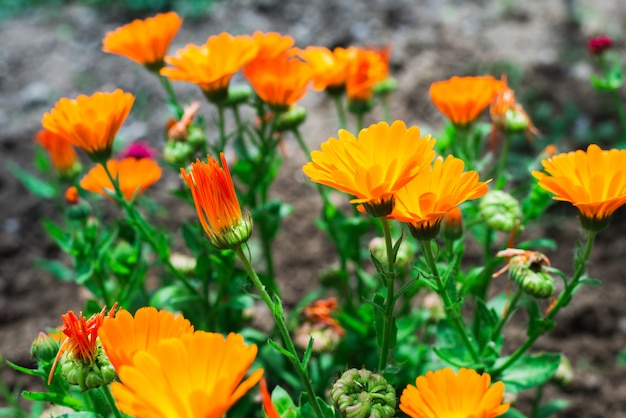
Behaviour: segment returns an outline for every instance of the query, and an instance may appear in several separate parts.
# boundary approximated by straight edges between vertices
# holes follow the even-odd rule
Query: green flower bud
[[[525,132],[529,127],[529,121],[527,115],[522,111],[515,109],[508,109],[505,114],[504,118],[503,125],[504,130],[511,132]]]
[[[404,239],[400,244],[396,257],[396,267],[403,269],[407,267],[412,263],[414,255],[413,249],[412,249],[410,244]],[[386,245],[383,237],[376,237],[369,241],[369,250],[378,260],[382,261],[386,260]]]
[[[195,150],[201,149],[205,145],[207,141],[205,133],[203,129],[196,125],[190,125],[188,128],[186,141],[193,146]]]
[[[89,362],[74,358],[71,352],[67,351],[62,357],[59,363],[61,368],[61,372],[69,384],[77,385],[83,391],[109,384],[115,378],[116,374],[115,370],[111,364],[102,347],[98,346],[96,354],[92,362]]]
[[[533,270],[530,265],[529,265],[524,262],[517,262],[516,259],[521,256],[516,256],[511,259],[509,271],[509,276],[528,294],[537,298],[547,298],[553,295],[555,290],[555,285],[554,278],[548,273],[541,269],[538,271]]]
[[[195,151],[195,149],[193,145],[186,141],[178,141],[168,140],[164,148],[163,153],[164,158],[167,162],[178,165],[183,165],[187,164],[192,157]]]
[[[307,114],[306,109],[300,106],[292,106],[289,110],[282,112],[278,113],[276,117],[275,126],[276,131],[286,131],[291,130],[296,128],[304,122],[306,118]]]
[[[463,220],[461,211],[457,206],[448,212],[444,217],[442,223],[443,236],[447,240],[453,241],[462,237],[463,235]]]
[[[172,253],[170,256],[170,261],[173,266],[180,272],[184,274],[190,274],[195,272],[196,265],[197,261],[196,258],[192,257],[179,253]]]
[[[358,115],[365,115],[373,109],[374,105],[373,100],[348,100],[348,112]]]
[[[569,386],[572,382],[574,378],[574,372],[570,362],[565,355],[561,355],[561,360],[559,365],[554,375],[550,379],[551,382],[563,387]]]
[[[242,84],[244,85],[234,85],[229,87],[228,93],[228,97],[224,104],[227,106],[236,106],[246,102],[253,97],[254,92],[252,88],[248,85]]]
[[[368,370],[363,369],[359,370],[355,369],[350,369],[342,374],[332,387],[331,396],[343,416],[349,418],[390,418],[394,416],[397,402],[395,390],[383,377]]]
[[[398,82],[394,77],[389,77],[384,80],[374,85],[373,90],[375,95],[384,96],[390,94],[394,92],[398,89]]]
[[[62,171],[58,171],[59,178],[63,180],[67,180],[70,181],[74,179],[81,173],[83,168],[80,162],[76,161],[72,166]]]
[[[38,336],[36,337],[31,346],[30,351],[32,357],[36,362],[49,363],[53,362],[59,350],[60,346],[59,342],[48,334],[44,332],[39,332]]]
[[[70,205],[66,208],[66,214],[69,220],[76,221],[83,221],[87,219],[92,213],[92,208],[90,204],[85,200],[79,200],[77,203]]]
[[[479,206],[480,214],[488,225],[494,229],[506,232],[511,232],[514,228],[517,221],[522,215],[520,204],[513,196],[503,191],[498,190],[494,190],[487,193],[481,200]]]
[[[212,236],[207,236],[210,244],[217,249],[221,250],[228,249],[234,249],[240,247],[243,243],[247,242],[251,235],[252,234],[253,224],[252,216],[247,212],[243,212],[241,221],[236,224],[222,230]]]

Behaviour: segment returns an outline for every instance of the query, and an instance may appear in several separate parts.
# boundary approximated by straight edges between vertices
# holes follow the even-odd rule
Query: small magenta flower
[[[588,47],[589,53],[593,56],[600,56],[604,54],[608,50],[612,48],[613,44],[613,39],[605,35],[599,35],[599,36],[592,38],[588,40]]]

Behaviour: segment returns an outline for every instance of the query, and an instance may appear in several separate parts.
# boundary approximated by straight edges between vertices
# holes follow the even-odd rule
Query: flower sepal
[[[223,229],[212,235],[207,235],[210,244],[217,249],[222,250],[228,249],[233,250],[240,247],[248,241],[252,233],[253,225],[253,219],[249,212],[242,212],[242,217],[240,221]]]
[[[64,354],[59,363],[61,373],[65,378],[69,384],[80,386],[81,391],[84,391],[106,385],[113,381],[116,375],[115,370],[111,364],[102,347],[99,344],[95,357],[91,363],[74,357],[69,351]]]

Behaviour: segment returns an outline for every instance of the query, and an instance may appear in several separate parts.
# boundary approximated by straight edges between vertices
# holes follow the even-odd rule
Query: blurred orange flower
[[[46,150],[56,171],[61,174],[70,173],[75,170],[78,161],[76,153],[71,144],[61,136],[53,132],[43,129],[37,133],[36,138],[37,142]]]
[[[412,233],[419,239],[433,239],[428,237],[431,233],[437,235],[441,219],[451,210],[467,200],[479,198],[486,194],[488,190],[487,182],[480,182],[478,173],[474,171],[464,172],[464,160],[449,155],[445,160],[440,156],[435,160],[433,166],[423,170],[396,193],[396,204],[394,210],[389,217],[409,224]]]
[[[290,35],[282,35],[276,32],[270,32],[266,33],[259,31],[255,31],[252,36],[254,42],[258,48],[257,56],[253,59],[267,60],[270,59],[274,59],[286,53],[291,56],[290,49],[295,45],[295,40]]]
[[[98,92],[90,96],[80,95],[74,100],[66,98],[60,99],[49,113],[45,113],[42,120],[44,128],[64,138],[69,142],[87,152],[92,160],[102,162],[110,157],[112,145],[116,134],[128,115],[134,102],[134,96],[119,89],[111,93]]]
[[[102,51],[109,53],[120,55],[150,68],[158,69],[163,66],[163,59],[171,43],[181,27],[183,20],[174,12],[158,14],[144,20],[137,19],[106,34],[102,43]]]
[[[176,56],[165,56],[164,61],[170,65],[161,69],[160,73],[171,80],[187,82],[197,84],[209,98],[217,101],[226,99],[228,84],[233,76],[257,55],[258,47],[249,35],[234,36],[224,32],[220,34],[209,37],[206,43],[200,46],[191,44],[177,51]]]
[[[309,46],[301,51],[299,55],[312,66],[314,71],[313,82],[313,89],[319,91],[327,89],[330,91],[339,91],[344,90],[347,76],[348,52],[346,49],[339,47],[333,49],[332,51],[325,47],[313,46]]]
[[[388,68],[386,63],[382,59],[380,54],[375,51],[362,48],[352,47],[348,49],[348,62],[346,80],[346,92],[350,101],[369,101],[373,94],[373,86],[386,78],[388,74]]]
[[[317,300],[304,308],[303,312],[307,321],[313,324],[320,323],[324,324],[334,329],[339,335],[345,335],[345,330],[336,319],[332,317],[332,314],[336,313],[338,309],[337,299],[334,297],[329,297],[331,298]]]
[[[146,351],[150,353],[155,353],[159,341],[169,338],[177,338],[185,334],[192,334],[194,329],[188,320],[179,315],[174,315],[173,313],[151,307],[145,307],[137,310],[134,316],[125,310],[120,310],[114,318],[106,318],[98,333],[103,347],[111,363],[118,373],[123,365],[131,365],[133,357],[138,351]]]
[[[491,418],[504,414],[511,406],[507,403],[503,404],[504,383],[498,381],[491,386],[491,376],[485,372],[481,375],[471,369],[461,368],[456,375],[451,368],[445,368],[434,372],[430,371],[416,379],[416,386],[408,385],[402,392],[399,408],[411,418],[454,418],[458,417]]]
[[[293,104],[304,97],[307,91],[307,87],[313,76],[313,69],[309,64],[295,57],[291,57],[286,55],[282,55],[269,59],[256,59],[244,68],[244,74],[259,97],[266,103],[272,107],[280,110],[284,110],[288,108]]]
[[[474,121],[482,111],[486,109],[495,97],[496,93],[505,86],[503,83],[491,76],[477,76],[461,77],[455,76],[447,80],[433,83],[430,87],[430,93],[432,101],[441,112],[451,121],[455,124],[461,126],[466,125]]]
[[[107,168],[114,179],[117,178],[121,190],[126,200],[130,201],[135,195],[139,196],[148,188],[161,178],[162,170],[160,166],[153,160],[146,158],[138,159],[130,157],[120,160],[109,160],[106,164]],[[92,192],[100,194],[106,197],[110,197],[110,193],[115,193],[115,189],[102,165],[96,165],[86,174],[80,182],[80,186],[84,189]]]
[[[120,411],[138,418],[169,417],[188,417],[220,418],[244,395],[260,380],[263,374],[263,369],[258,369],[246,379],[242,380],[255,359],[257,352],[257,345],[246,345],[241,335],[232,333],[225,337],[220,334],[200,331],[158,341],[156,348],[153,352],[140,351],[135,354],[131,365],[122,365],[118,373],[121,383],[115,382],[110,385]]]
[[[249,214],[243,215],[240,207],[226,160],[223,153],[220,154],[222,166],[211,156],[207,154],[207,162],[202,162],[198,159],[191,166],[191,170],[188,174],[183,167],[180,171],[183,178],[191,190],[198,217],[206,235],[212,245],[220,249],[235,248],[241,245],[251,236],[252,222]]]
[[[85,363],[93,363],[98,347],[98,331],[106,316],[110,318],[114,317],[117,304],[116,302],[107,315],[105,306],[100,312],[93,315],[89,318],[85,318],[81,311],[77,317],[73,311],[69,311],[62,316],[63,325],[62,332],[65,337],[60,339],[61,342],[60,347],[49,374],[48,385],[52,380],[53,375],[59,360],[63,354],[67,351],[71,352],[73,359],[81,361]]]
[[[323,184],[355,196],[350,203],[365,204],[366,208],[393,205],[393,196],[422,170],[429,166],[435,155],[433,148],[436,140],[428,135],[422,137],[418,126],[407,128],[403,121],[394,121],[391,126],[384,121],[361,130],[356,138],[348,130],[339,130],[339,139],[331,138],[321,145],[321,150],[316,150],[311,153],[312,160],[303,167],[304,173],[314,182]]]
[[[597,144],[590,144],[586,151],[581,150],[557,155],[542,161],[545,172],[533,171],[532,175],[539,180],[539,186],[555,195],[554,200],[569,202],[579,210],[583,227],[599,230],[607,226],[613,213],[620,207],[626,203],[626,150],[613,149],[609,150],[602,150]]]
[[[524,130],[529,141],[533,138],[529,134],[539,135],[539,132],[532,122],[530,118],[521,105],[516,100],[515,92],[508,86],[507,78],[504,74],[501,81],[502,87],[497,92],[490,106],[490,116],[492,120],[492,132],[491,137],[492,145],[495,140],[495,136],[496,130],[504,131],[509,130]]]

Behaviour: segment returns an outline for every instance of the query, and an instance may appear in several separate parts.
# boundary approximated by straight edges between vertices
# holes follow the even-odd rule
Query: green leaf
[[[39,369],[31,369],[20,366],[7,360],[5,360],[6,364],[15,370],[20,372],[26,374],[34,376],[39,376],[43,377],[46,375]]]
[[[40,179],[23,169],[17,164],[13,162],[9,162],[9,170],[14,176],[20,182],[35,196],[46,199],[51,199],[57,195],[57,188],[52,184]]]
[[[62,263],[56,260],[39,259],[35,263],[36,267],[48,272],[60,280],[64,282],[68,282],[73,280],[75,276],[75,271]]]
[[[307,392],[302,392],[300,399],[300,407],[301,417],[304,418],[315,417],[316,415],[314,410],[309,401]],[[319,406],[321,410],[322,416],[324,418],[335,418],[335,412],[333,408],[329,405],[322,399],[318,397],[316,397]]]
[[[102,415],[98,414],[94,412],[82,411],[84,412],[77,412],[60,415],[56,418],[102,418]]]
[[[277,386],[272,390],[271,396],[272,402],[282,418],[295,418],[297,415],[297,408],[291,397],[289,395],[281,386]]]
[[[539,218],[554,201],[551,194],[541,187],[537,181],[533,185],[525,199],[521,202],[523,218],[526,223]]]
[[[68,395],[64,395],[55,393],[48,393],[27,391],[23,391],[22,396],[28,400],[48,402],[57,405],[65,406],[78,411],[85,409],[85,407],[82,402]]]
[[[535,418],[546,418],[563,410],[569,407],[570,403],[568,400],[562,399],[553,399],[540,406],[535,415]]]
[[[268,339],[268,344],[276,350],[283,354],[285,356],[292,361],[296,361],[297,360],[294,355],[275,342],[271,339]]]
[[[71,237],[64,230],[50,219],[42,219],[42,226],[49,236],[63,251],[67,253],[71,253],[70,243]]]
[[[546,383],[551,376],[555,373],[561,361],[561,353],[541,353],[522,356],[514,363],[502,372],[500,379],[505,385],[507,393],[517,393]],[[505,357],[498,360],[494,366],[496,368],[509,358]]]

